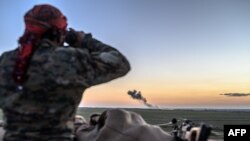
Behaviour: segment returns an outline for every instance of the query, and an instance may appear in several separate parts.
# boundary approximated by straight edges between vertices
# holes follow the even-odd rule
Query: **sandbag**
[[[89,125],[83,124],[81,128],[80,126],[76,132],[77,141],[174,141],[174,137],[169,134],[163,131],[160,127],[148,124],[144,120],[139,114],[132,112],[120,109],[111,109],[101,114],[96,124],[92,125],[91,126],[91,121]]]

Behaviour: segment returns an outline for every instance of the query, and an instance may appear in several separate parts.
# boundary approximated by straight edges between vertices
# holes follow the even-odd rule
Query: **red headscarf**
[[[20,46],[18,52],[18,56],[16,62],[15,69],[14,67],[13,77],[16,83],[20,84],[24,82],[25,80],[25,75],[28,68],[30,58],[35,50],[36,45],[38,44],[45,32],[52,28],[57,28],[55,29],[66,31],[67,24],[67,20],[65,16],[60,12],[60,10],[50,5],[45,4],[43,5],[37,5],[35,6],[25,14],[24,18],[25,24],[25,30],[24,35],[20,37],[19,42]]]

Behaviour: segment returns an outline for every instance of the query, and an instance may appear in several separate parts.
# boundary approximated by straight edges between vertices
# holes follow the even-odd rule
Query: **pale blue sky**
[[[180,83],[193,83],[190,81],[213,81],[227,78],[231,81],[240,82],[237,84],[247,83],[250,88],[250,83],[246,78],[250,76],[250,1],[246,0],[1,0],[0,3],[0,38],[1,44],[0,53],[16,47],[16,42],[19,36],[22,35],[24,29],[23,16],[27,10],[31,8],[36,4],[45,3],[49,3],[59,8],[65,14],[68,19],[70,27],[92,33],[94,37],[121,50],[130,61],[132,66],[132,70],[123,83],[141,83],[142,81],[153,82],[169,80],[180,80]],[[246,92],[245,90],[235,89],[235,91]]]

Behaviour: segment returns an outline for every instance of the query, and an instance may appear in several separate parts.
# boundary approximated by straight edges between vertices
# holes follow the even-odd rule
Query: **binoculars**
[[[70,45],[73,45],[76,41],[77,43],[77,36],[75,32],[71,30],[67,30],[66,37],[65,38],[65,42]]]

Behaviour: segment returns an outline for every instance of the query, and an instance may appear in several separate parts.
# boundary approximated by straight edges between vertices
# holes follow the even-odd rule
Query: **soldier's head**
[[[42,39],[48,39],[52,41],[57,45],[61,45],[63,43],[66,32],[67,25],[67,21],[66,17],[62,14],[60,10],[52,6],[47,4],[42,4],[44,5],[37,5],[35,6],[26,13],[24,17],[25,26],[25,30],[24,34],[20,37],[19,42],[19,51],[15,67],[13,74],[13,77],[16,82],[21,83],[23,82],[25,77],[24,77],[29,65],[29,60],[39,44]]]
[[[53,41],[58,43],[62,43],[62,38],[65,34],[66,33],[67,21],[66,17],[64,16],[60,10],[55,7],[52,6],[47,4],[42,4],[44,5],[37,5],[35,6],[26,13],[24,17],[25,27],[25,32],[23,36],[21,37],[19,41],[21,44],[27,40],[27,38],[35,38],[36,42],[39,42],[40,39],[46,38]]]

